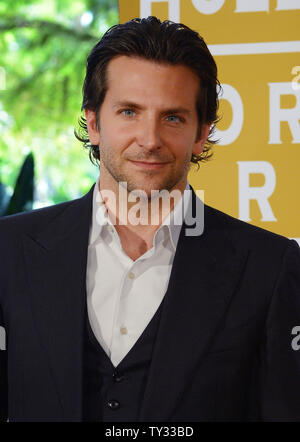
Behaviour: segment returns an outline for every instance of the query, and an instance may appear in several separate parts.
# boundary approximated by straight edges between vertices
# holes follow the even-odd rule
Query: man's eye
[[[182,121],[180,117],[175,115],[171,115],[167,117],[167,120],[170,122],[178,122]]]
[[[121,115],[122,114],[128,117],[132,117],[136,114],[135,113],[133,110],[129,109],[125,109],[121,111]]]

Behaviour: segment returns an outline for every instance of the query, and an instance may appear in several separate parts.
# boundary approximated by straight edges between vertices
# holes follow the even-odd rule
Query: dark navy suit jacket
[[[174,260],[140,414],[139,421],[191,421],[300,420],[300,351],[292,349],[292,329],[300,323],[300,255],[297,243],[235,219],[206,205],[204,231],[201,236],[186,236],[182,228]],[[13,421],[78,421],[82,420],[83,348],[84,324],[86,312],[86,272],[88,239],[92,209],[92,187],[88,194],[76,200],[0,219],[0,325],[4,325],[7,335],[7,351],[1,351],[0,392],[1,419]],[[193,192],[193,204],[197,198]]]

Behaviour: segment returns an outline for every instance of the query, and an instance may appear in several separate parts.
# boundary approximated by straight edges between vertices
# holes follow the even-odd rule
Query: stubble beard
[[[181,167],[179,170],[174,170],[174,163],[172,163],[169,172],[162,181],[158,178],[159,183],[152,185],[150,189],[144,186],[143,183],[147,182],[147,178],[152,181],[152,177],[159,176],[159,172],[153,171],[146,171],[142,172],[145,178],[140,183],[131,175],[130,177],[127,172],[122,172],[121,167],[118,167],[113,157],[110,153],[110,149],[102,149],[100,155],[100,165],[102,163],[106,170],[116,182],[117,186],[121,183],[125,183],[127,192],[132,194],[144,201],[146,192],[148,203],[151,198],[151,190],[162,191],[166,191],[170,192],[184,177],[186,177],[191,165],[189,156],[187,154],[185,157]]]

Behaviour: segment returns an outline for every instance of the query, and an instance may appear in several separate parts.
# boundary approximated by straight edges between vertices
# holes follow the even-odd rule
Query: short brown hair
[[[139,57],[161,63],[175,65],[183,65],[188,67],[196,73],[200,81],[200,86],[197,101],[197,109],[199,125],[198,139],[200,137],[202,124],[212,124],[211,129],[202,153],[198,155],[192,154],[191,162],[197,164],[201,161],[206,160],[212,156],[211,148],[217,141],[212,139],[215,124],[218,120],[218,90],[220,86],[217,76],[217,66],[206,44],[200,35],[185,25],[168,21],[161,22],[158,18],[151,16],[143,19],[135,18],[125,23],[113,26],[106,32],[98,43],[93,48],[87,59],[86,75],[83,86],[83,95],[82,110],[87,109],[95,111],[98,120],[99,112],[107,91],[107,82],[106,75],[108,63],[116,56],[122,55]],[[99,146],[95,146],[90,142],[87,130],[87,123],[85,117],[81,116],[79,120],[79,127],[75,132],[76,138],[83,142],[85,147],[89,149],[89,157],[94,164],[99,164],[100,158]]]

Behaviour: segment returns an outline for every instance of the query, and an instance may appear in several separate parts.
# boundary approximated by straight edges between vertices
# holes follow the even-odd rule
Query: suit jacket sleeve
[[[290,241],[285,253],[281,269],[276,282],[267,316],[264,337],[262,344],[261,401],[261,415],[263,421],[300,421],[300,345],[298,350],[292,344],[294,337],[295,327],[300,326],[300,250],[298,244],[294,241]]]

